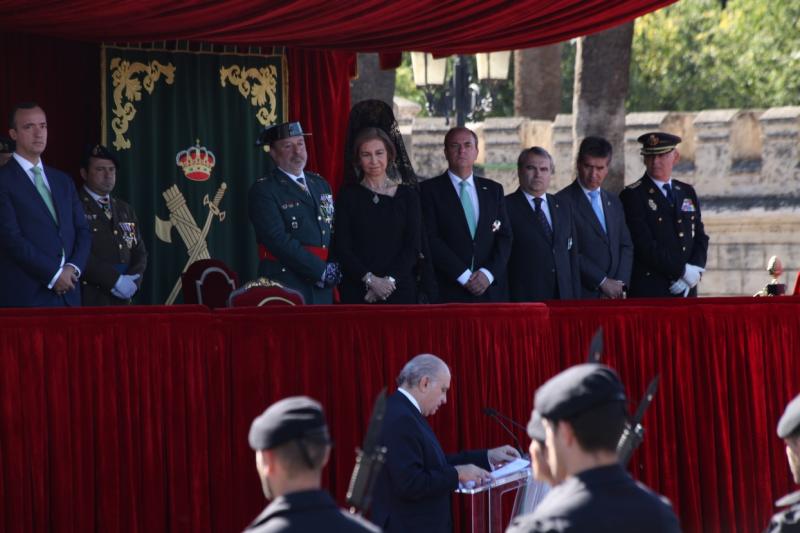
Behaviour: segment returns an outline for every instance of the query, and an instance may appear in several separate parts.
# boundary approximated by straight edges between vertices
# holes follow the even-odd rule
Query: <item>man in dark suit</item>
[[[612,146],[605,138],[589,136],[581,142],[577,158],[577,179],[556,195],[557,199],[570,203],[574,219],[577,239],[580,244],[579,255],[581,286],[580,298],[621,298],[624,294],[624,288],[629,284],[633,259],[633,247],[629,231],[626,224],[622,205],[618,198],[602,189],[601,185],[608,174],[612,153]]]
[[[624,189],[620,195],[634,247],[634,260],[629,295],[636,297],[696,296],[698,284],[705,266],[709,239],[704,231],[698,198],[693,186],[672,178],[672,169],[679,159],[677,144],[681,142],[681,137],[661,132],[652,132],[639,136],[646,172],[644,176]]]
[[[81,302],[78,280],[87,260],[91,243],[91,235],[72,179],[56,169],[43,165],[41,155],[47,146],[47,124],[45,112],[35,103],[18,104],[11,113],[9,134],[17,145],[12,159],[0,169],[0,276],[3,286],[0,290],[0,307],[80,306]]]
[[[249,216],[254,227],[261,257],[258,273],[302,293],[306,304],[332,304],[332,288],[340,279],[338,265],[328,262],[334,206],[330,185],[321,176],[304,170],[307,157],[303,131],[299,121],[266,127],[260,136],[257,144],[270,146],[270,152],[274,165],[267,175],[253,183],[249,193]]]
[[[83,306],[125,305],[129,303],[140,287],[147,262],[147,252],[141,233],[141,227],[132,206],[119,199],[110,196],[116,184],[117,161],[115,157],[104,145],[89,146],[83,158],[80,171],[85,184],[79,194],[92,234],[91,250],[81,282]]]
[[[477,135],[467,128],[456,127],[446,133],[444,149],[449,168],[444,174],[421,183],[420,187],[424,221],[429,239],[431,254],[439,290],[439,299],[443,302],[494,302],[507,300],[504,278],[511,245],[512,237],[507,218],[502,187],[494,181],[473,175],[473,166],[478,154]]]
[[[674,533],[680,531],[679,523],[668,501],[631,477],[620,464],[616,451],[617,444],[626,422],[625,391],[616,373],[605,365],[590,363],[571,367],[550,379],[536,391],[531,423],[537,412],[541,415],[550,471],[556,484],[532,513],[516,518],[508,528],[507,533],[572,532],[647,532]]]
[[[248,437],[249,444],[255,452],[256,466],[265,497],[272,501],[245,531],[263,533],[299,533],[312,532],[351,533],[379,533],[380,529],[360,517],[340,510],[329,493],[321,488],[322,471],[330,456],[331,444],[328,428],[322,406],[311,398],[298,396],[283,399],[273,404],[252,422]]]
[[[506,198],[508,213],[514,240],[508,265],[508,279],[511,301],[521,302],[579,298],[580,294],[580,281],[578,257],[578,246],[571,208],[569,204],[546,192],[554,169],[554,163],[549,153],[541,147],[533,147],[522,151],[518,159],[518,172],[520,187]]]
[[[451,493],[461,485],[480,484],[488,481],[490,464],[498,466],[519,457],[518,452],[510,446],[503,446],[489,450],[480,450],[450,455],[445,454],[425,417],[433,415],[445,402],[451,378],[447,365],[439,358],[430,354],[421,354],[410,360],[397,377],[398,390],[388,398],[381,434],[381,441],[388,449],[385,466],[381,471],[375,486],[372,509],[372,521],[389,533],[449,533],[452,529],[450,505]]]

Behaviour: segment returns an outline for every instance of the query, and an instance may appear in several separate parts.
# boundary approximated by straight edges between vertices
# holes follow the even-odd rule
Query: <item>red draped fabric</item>
[[[119,1],[99,0],[45,1],[25,3],[14,1],[0,1],[0,29],[77,40],[99,42],[185,40],[240,44],[273,44],[295,47],[357,51],[397,52],[403,50],[425,50],[445,55],[525,48],[558,42],[618,25],[651,11],[670,4],[676,0],[486,0],[479,2],[456,0],[360,0],[356,1],[304,0],[287,1],[241,0],[227,2],[186,0],[167,2],[160,0]]]
[[[785,403],[800,390],[800,297],[768,299],[715,299],[691,301],[630,301],[601,306],[592,304],[386,307],[346,306],[209,311],[200,306],[0,311],[0,530],[9,532],[66,531],[230,531],[242,529],[264,504],[246,436],[251,420],[272,401],[289,394],[309,394],[325,404],[336,446],[324,481],[341,502],[375,394],[390,385],[404,362],[415,353],[431,350],[451,364],[454,385],[447,404],[431,421],[446,450],[492,446],[511,440],[480,409],[490,405],[525,424],[535,388],[559,370],[584,360],[589,339],[597,325],[605,327],[606,362],[618,370],[635,406],[653,374],[661,373],[660,389],[645,419],[645,442],[630,463],[635,476],[672,499],[685,531],[746,532],[761,530],[772,512],[772,501],[791,489],[791,481],[775,426]]]

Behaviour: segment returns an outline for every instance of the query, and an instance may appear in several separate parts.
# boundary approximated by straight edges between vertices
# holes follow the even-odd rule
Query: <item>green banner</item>
[[[103,69],[103,143],[118,156],[117,184],[113,194],[131,204],[136,212],[149,254],[148,264],[142,287],[134,300],[136,304],[181,302],[180,275],[194,260],[209,258],[222,260],[237,272],[242,283],[255,277],[258,261],[255,237],[247,215],[247,192],[252,182],[264,173],[267,154],[254,144],[263,125],[284,122],[287,112],[286,63],[283,55],[255,55],[163,50],[104,46],[102,55]]]

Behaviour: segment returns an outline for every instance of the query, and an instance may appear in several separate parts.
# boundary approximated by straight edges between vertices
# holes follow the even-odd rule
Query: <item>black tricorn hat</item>
[[[256,142],[256,146],[268,145],[278,140],[298,136],[305,136],[312,135],[309,133],[304,133],[300,122],[287,122],[280,124],[265,126],[258,138]]]
[[[81,163],[81,168],[88,168],[90,158],[105,159],[112,161],[115,167],[119,169],[119,164],[115,155],[106,147],[100,144],[96,144],[92,145],[88,145],[84,151],[83,157]]]

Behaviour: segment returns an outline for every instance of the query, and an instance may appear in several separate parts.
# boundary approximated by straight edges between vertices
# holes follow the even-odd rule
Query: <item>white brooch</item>
[[[501,221],[498,219],[499,220],[495,220],[492,224],[492,232],[496,232],[500,229],[501,225]]]

